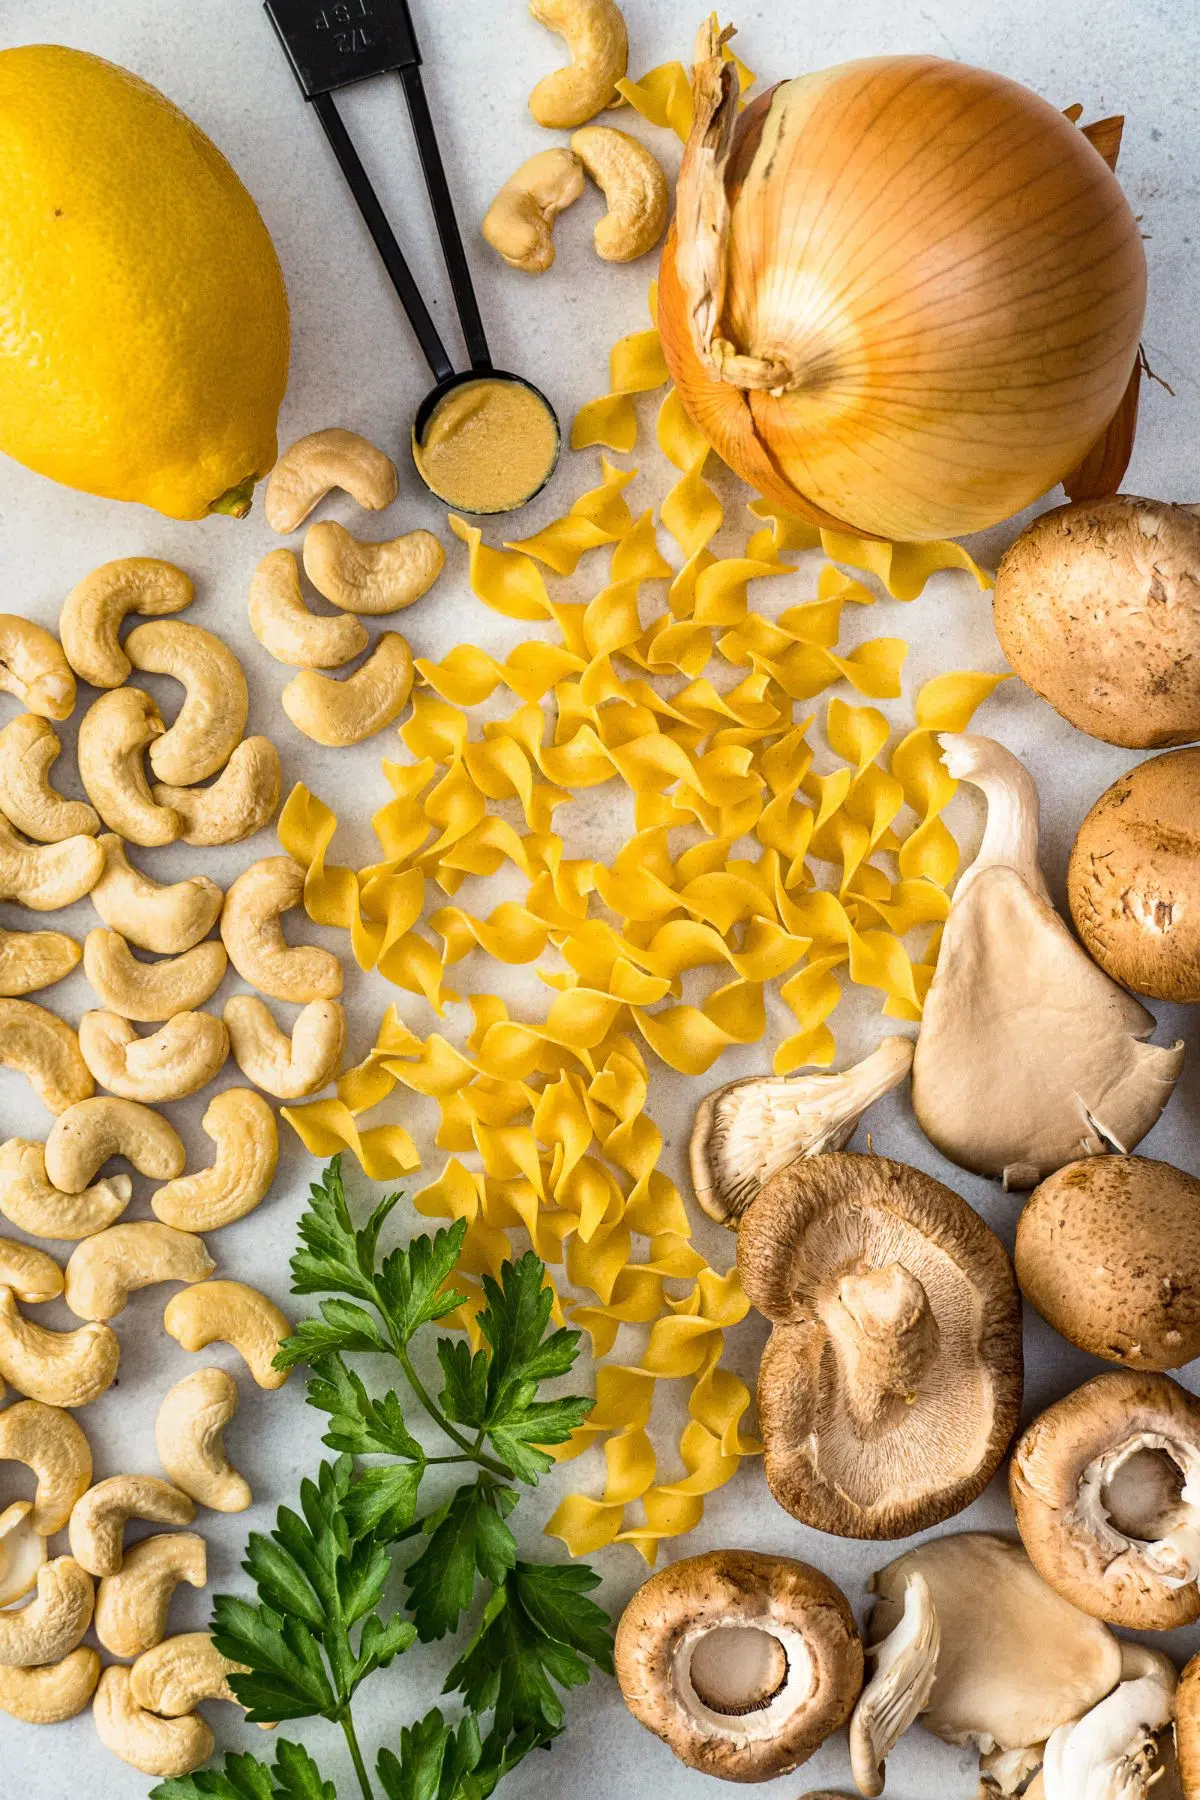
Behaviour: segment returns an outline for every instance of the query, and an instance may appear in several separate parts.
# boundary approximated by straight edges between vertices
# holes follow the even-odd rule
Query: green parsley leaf
[[[328,1716],[336,1709],[336,1698],[312,1632],[293,1618],[285,1618],[267,1606],[253,1604],[232,1596],[219,1595],[214,1602],[212,1637],[221,1653],[248,1666],[250,1672],[231,1676],[231,1684],[251,1723],[266,1723],[318,1715]]]
[[[424,1451],[408,1431],[398,1396],[392,1390],[377,1400],[369,1397],[359,1376],[348,1369],[337,1353],[323,1356],[310,1377],[307,1390],[308,1404],[330,1415],[330,1429],[323,1441],[332,1449],[357,1455],[386,1454],[417,1462],[424,1461]]]
[[[432,1527],[425,1549],[407,1568],[405,1579],[409,1590],[409,1606],[422,1642],[435,1641],[457,1626],[459,1617],[472,1603],[476,1570],[488,1582],[500,1583],[516,1562],[516,1542],[503,1518],[517,1500],[512,1491],[497,1487],[490,1477],[481,1474],[473,1485],[460,1487],[430,1523]]]
[[[371,1533],[386,1543],[394,1543],[410,1535],[414,1524],[419,1486],[424,1472],[424,1463],[375,1467],[361,1471],[347,1498],[345,1510],[347,1523],[353,1536],[360,1537]]]
[[[530,1732],[507,1739],[495,1731],[481,1741],[477,1720],[468,1715],[452,1730],[436,1708],[411,1727],[401,1730],[399,1758],[388,1749],[381,1750],[376,1767],[388,1800],[486,1800],[504,1774],[510,1771],[538,1741]]]
[[[379,1306],[400,1342],[406,1346],[421,1326],[445,1316],[466,1302],[466,1294],[445,1288],[456,1267],[466,1233],[466,1220],[458,1220],[450,1227],[439,1230],[433,1238],[424,1235],[413,1238],[407,1246],[390,1252],[379,1271],[376,1284]]]
[[[520,1562],[488,1601],[472,1640],[447,1676],[446,1691],[459,1690],[474,1713],[494,1712],[494,1728],[505,1734],[527,1728],[553,1736],[563,1725],[563,1709],[555,1687],[570,1688],[587,1682],[590,1663],[611,1671],[612,1655],[605,1613],[585,1595],[599,1580],[590,1569],[570,1565],[552,1566]]]
[[[200,1771],[188,1776],[168,1779],[155,1786],[150,1792],[149,1800],[275,1800],[275,1789],[268,1766],[249,1754],[228,1753],[223,1768]]]
[[[335,1783],[324,1781],[316,1764],[306,1750],[300,1745],[284,1740],[277,1745],[275,1765],[272,1772],[276,1783],[271,1800],[338,1800]]]

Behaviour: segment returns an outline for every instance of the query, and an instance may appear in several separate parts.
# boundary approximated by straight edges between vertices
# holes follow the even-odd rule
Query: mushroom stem
[[[916,1398],[921,1378],[937,1350],[940,1332],[922,1283],[898,1262],[881,1269],[862,1264],[843,1275],[838,1284],[838,1305],[831,1309],[830,1329],[843,1357],[848,1411],[859,1431],[868,1432],[889,1422],[898,1405],[911,1405]]]
[[[957,902],[975,877],[990,866],[1011,867],[1040,898],[1052,904],[1038,860],[1040,806],[1037,785],[1020,760],[996,741],[980,734],[939,733],[943,764],[952,777],[968,781],[983,793],[987,808],[984,832],[977,856],[960,877],[954,894]]]

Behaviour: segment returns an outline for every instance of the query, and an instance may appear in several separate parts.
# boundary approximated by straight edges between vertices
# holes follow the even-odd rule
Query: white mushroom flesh
[[[919,1571],[912,1571],[905,1579],[902,1618],[868,1654],[874,1661],[874,1671],[857,1703],[850,1727],[851,1763],[856,1783],[861,1794],[874,1797],[884,1791],[883,1768],[888,1754],[918,1715],[926,1709],[935,1680],[941,1645],[940,1625],[929,1584]]]
[[[1172,1663],[1159,1653],[1147,1652],[1153,1662],[1149,1672],[1123,1682],[1078,1722],[1061,1725],[1050,1737],[1045,1747],[1042,1777],[1046,1800],[1142,1800],[1152,1792],[1157,1766],[1155,1735],[1171,1722],[1177,1677]]]
[[[702,1626],[681,1636],[673,1654],[672,1679],[681,1702],[702,1734],[748,1741],[770,1741],[778,1735],[794,1711],[812,1696],[816,1679],[810,1654],[800,1633],[779,1621],[727,1620],[715,1627]]]
[[[1148,1579],[1170,1588],[1184,1587],[1200,1579],[1200,1454],[1193,1444],[1155,1432],[1143,1430],[1111,1448],[1088,1465],[1081,1479],[1071,1523],[1093,1537],[1106,1564],[1120,1557]]]

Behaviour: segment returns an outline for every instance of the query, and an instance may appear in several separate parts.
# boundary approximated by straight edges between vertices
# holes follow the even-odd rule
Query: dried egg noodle
[[[300,785],[279,817],[281,844],[304,865],[308,916],[347,931],[357,962],[441,1011],[460,998],[448,976],[476,946],[503,964],[528,964],[557,951],[560,966],[541,975],[553,995],[540,1023],[513,1018],[499,997],[468,993],[474,1026],[462,1051],[436,1031],[422,1040],[389,1008],[368,1058],[339,1078],[337,1096],[283,1109],[315,1156],[349,1149],[372,1178],[389,1181],[418,1167],[416,1148],[402,1125],[360,1122],[400,1086],[437,1102],[443,1171],[413,1199],[424,1216],[467,1220],[463,1274],[496,1273],[518,1231],[563,1279],[556,1311],[589,1334],[596,1359],[596,1408],[559,1457],[603,1443],[607,1475],[601,1496],[569,1495],[546,1527],[576,1554],[630,1542],[652,1563],[660,1541],[694,1528],[705,1501],[758,1446],[740,1431],[750,1394],[721,1363],[725,1332],[748,1311],[735,1274],[717,1274],[693,1248],[683,1197],[658,1166],[663,1140],[647,1109],[653,1055],[684,1075],[702,1075],[729,1045],[755,1042],[765,1031],[764,986],[775,983],[797,1026],[773,1054],[776,1073],[832,1062],[839,972],[882,995],[885,1015],[918,1019],[959,853],[940,815],[956,787],[939,760],[934,732],[961,729],[1003,676],[956,671],[925,683],[916,702],[916,726],[888,752],[890,725],[878,707],[829,699],[824,734],[840,767],[816,774],[801,706],[844,680],[866,701],[898,697],[905,641],[887,637],[838,651],[841,608],[874,602],[869,574],[895,599],[912,600],[935,570],[961,569],[991,584],[957,543],[890,544],[821,532],[758,502],[742,556],[717,556],[708,547],[725,520],[722,502],[704,476],[710,450],[669,391],[658,409],[657,444],[679,476],[654,514],[633,515],[624,496],[636,473],[602,459],[602,480],[536,536],[498,549],[454,516],[477,598],[505,618],[555,627],[555,637],[519,641],[503,661],[465,643],[437,663],[419,659],[411,713],[400,734],[412,760],[383,764],[393,797],[374,817],[379,859],[358,872],[326,862],[337,819]],[[639,426],[634,396],[666,385],[655,331],[624,337],[611,353],[611,391],[578,414],[572,443],[632,451]],[[567,854],[565,809],[586,790],[619,779],[633,795],[635,834],[610,863]],[[768,621],[749,606],[747,584],[788,574],[787,552],[824,548],[816,596]],[[661,1481],[649,1427],[657,1381],[691,1381],[679,1479]],[[686,130],[684,71],[670,65],[621,90],[648,118]],[[526,894],[479,917],[452,903],[465,878],[492,876],[508,864],[526,880]],[[551,587],[598,551],[608,552],[608,579],[586,602],[558,597]],[[649,1328],[639,1364],[608,1363],[622,1324]],[[681,1001],[684,972],[715,967],[723,979],[699,1006]],[[470,710],[503,689],[515,704],[472,736]],[[665,609],[643,625],[643,586],[665,583]],[[932,928],[921,962],[912,962],[901,938],[920,925]],[[810,860],[835,865],[835,885],[818,887]],[[489,808],[516,800],[524,832]],[[680,553],[669,563],[658,550],[657,523]],[[456,1323],[474,1334],[475,1293]],[[684,826],[694,842],[675,854],[670,834]],[[425,913],[430,881],[449,903]],[[873,858],[894,855],[895,879]]]

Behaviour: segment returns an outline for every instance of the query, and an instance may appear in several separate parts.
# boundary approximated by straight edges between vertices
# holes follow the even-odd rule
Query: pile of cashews
[[[81,945],[63,931],[0,931],[0,1063],[22,1074],[55,1117],[45,1142],[15,1137],[0,1145],[0,1216],[26,1236],[71,1246],[64,1261],[24,1239],[0,1234],[0,1394],[17,1393],[0,1415],[0,1463],[24,1463],[36,1480],[36,1496],[0,1508],[0,1710],[29,1723],[56,1723],[91,1707],[101,1742],[151,1777],[183,1776],[209,1759],[214,1736],[196,1706],[209,1699],[232,1701],[228,1663],[205,1632],[166,1635],[175,1587],[206,1585],[205,1539],[191,1527],[199,1507],[235,1513],[251,1504],[250,1486],[228,1459],[222,1435],[238,1409],[238,1383],[221,1367],[201,1367],[172,1386],[158,1407],[155,1437],[161,1473],[120,1473],[93,1483],[92,1451],[76,1415],[114,1382],[121,1350],[113,1322],[141,1288],[175,1283],[163,1327],[188,1353],[226,1342],[260,1388],[278,1389],[287,1377],[272,1361],[291,1326],[267,1296],[237,1280],[219,1279],[205,1236],[247,1215],[266,1198],[276,1171],[279,1132],[269,1099],[295,1099],[320,1090],[340,1072],[346,1036],[340,959],[320,947],[286,942],[281,918],[302,902],[303,869],[285,855],[254,860],[225,892],[204,874],[163,886],[129,861],[126,847],[239,843],[270,822],[281,796],[280,757],[267,737],[245,737],[249,699],[241,665],[215,634],[174,617],[192,602],[192,582],[168,562],[135,556],[93,570],[65,600],[60,637],[16,615],[0,615],[0,686],[28,709],[0,729],[0,900],[45,913],[89,896],[99,920]],[[438,573],[429,547],[360,546],[337,526],[315,526],[304,549],[320,589],[374,612]],[[301,519],[334,481],[378,497],[386,486],[369,445],[362,481],[346,464],[348,434],[331,433],[284,458],[271,504],[276,521]],[[183,1141],[160,1108],[201,1090],[221,1073],[231,1052],[248,1084],[216,1092],[202,1118],[216,1151],[209,1166],[188,1172]],[[367,686],[395,689],[381,645],[377,674],[328,685],[352,698],[300,702],[300,716],[334,721],[320,741],[357,741]],[[62,747],[55,726],[74,712],[78,679],[100,690],[80,720],[77,766],[87,801],[66,799],[49,781]],[[59,981],[80,963],[98,999],[77,1029],[29,996]],[[136,670],[174,676],[185,698],[169,727],[150,694],[128,681]],[[154,1182],[148,1219],[126,1220],[132,1178],[107,1168],[117,1158]],[[205,1009],[230,965],[256,992],[230,998],[221,1017]],[[41,1326],[29,1312],[60,1298],[82,1323],[67,1332]],[[301,1007],[289,1036],[265,1003],[272,999]],[[124,1527],[132,1519],[167,1528],[125,1548]],[[66,1531],[68,1551],[52,1555],[49,1540]],[[352,655],[362,644],[332,621]],[[113,1663],[82,1641],[90,1629]]]

